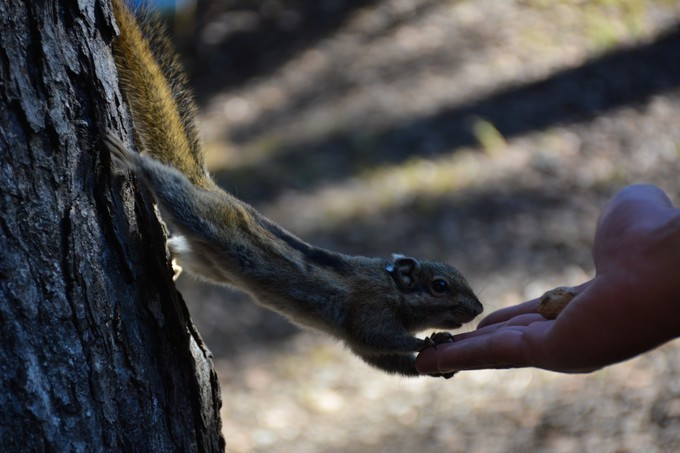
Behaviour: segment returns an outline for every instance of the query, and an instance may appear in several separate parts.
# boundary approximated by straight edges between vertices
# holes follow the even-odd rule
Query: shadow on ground
[[[184,58],[192,75],[192,84],[195,88],[199,103],[203,103],[215,93],[229,87],[242,85],[254,77],[272,72],[311,45],[332,35],[355,10],[377,4],[380,0],[326,0],[303,2],[291,0],[271,1],[254,1],[239,0],[227,2],[208,1],[198,2],[192,26],[194,30],[193,38],[180,40],[179,45],[184,51]]]
[[[231,190],[237,189],[240,195],[251,201],[262,201],[274,198],[282,188],[312,191],[321,184],[348,178],[357,172],[387,164],[403,162],[412,156],[435,156],[464,146],[475,146],[479,141],[472,129],[476,120],[481,118],[492,124],[503,137],[510,138],[562,124],[587,121],[620,106],[642,104],[652,96],[680,87],[680,27],[651,43],[612,52],[576,68],[559,72],[543,80],[509,88],[473,102],[444,109],[433,116],[411,120],[403,124],[395,124],[384,130],[367,130],[355,124],[312,142],[295,143],[276,150],[267,161],[218,172],[216,176],[221,185]],[[296,106],[292,105],[257,119],[254,123],[234,131],[231,139],[238,143],[250,140],[262,133],[280,118],[295,115]]]

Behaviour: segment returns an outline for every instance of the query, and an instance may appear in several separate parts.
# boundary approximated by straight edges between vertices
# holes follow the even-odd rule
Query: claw
[[[457,372],[456,370],[456,372],[440,373],[435,373],[429,374],[429,376],[434,377],[440,377],[445,379],[449,379],[454,376]]]
[[[436,348],[436,343],[429,337],[427,337],[423,339],[423,345],[419,352],[432,347]]]
[[[436,349],[436,346],[440,344],[450,343],[454,341],[453,335],[447,332],[434,332],[428,337],[423,340],[424,344],[422,350],[432,347]]]
[[[433,332],[431,335],[423,339],[423,343],[421,348],[419,352],[429,348],[436,348],[438,344],[450,343],[454,341],[453,335],[447,332]]]
[[[121,170],[136,170],[138,165],[137,163],[138,155],[130,151],[116,135],[111,131],[107,130],[103,137],[104,143],[111,154],[112,158],[115,163],[117,168]]]
[[[451,372],[447,373],[442,373],[437,376],[440,377],[441,377],[445,379],[449,379],[455,375],[457,373],[455,372]]]

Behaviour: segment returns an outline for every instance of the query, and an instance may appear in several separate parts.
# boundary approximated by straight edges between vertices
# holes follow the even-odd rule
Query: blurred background
[[[556,286],[580,284],[594,275],[590,252],[596,219],[603,204],[622,186],[636,182],[655,182],[680,204],[680,3],[676,0],[514,0],[336,0],[184,1],[167,16],[200,104],[199,124],[213,173],[221,185],[309,242],[344,253],[383,256],[396,252],[450,262],[461,270],[479,294],[488,312],[535,297]],[[531,451],[664,452],[680,450],[680,342],[671,343],[637,359],[587,375],[563,375],[535,370],[461,372],[451,380],[398,378],[374,371],[325,335],[301,331],[274,314],[261,309],[239,292],[199,284],[184,276],[178,283],[199,329],[213,354],[222,385],[224,431],[230,451],[370,452],[494,452]]]

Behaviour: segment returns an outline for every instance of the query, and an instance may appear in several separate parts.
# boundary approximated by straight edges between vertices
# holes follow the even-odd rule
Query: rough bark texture
[[[175,290],[166,258],[163,234],[149,198],[131,179],[111,176],[109,155],[104,151],[100,135],[105,126],[120,130],[127,120],[109,46],[116,29],[107,0],[37,1],[0,0],[0,408],[0,450],[5,451],[174,451],[218,451],[224,448],[219,416],[219,387],[209,354],[193,326],[179,293]]]

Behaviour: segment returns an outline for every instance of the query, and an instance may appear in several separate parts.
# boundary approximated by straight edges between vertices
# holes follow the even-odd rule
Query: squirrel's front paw
[[[425,338],[424,341],[425,346],[421,350],[431,347],[434,347],[436,350],[436,346],[442,344],[454,342],[453,335],[447,332],[433,332],[430,336]],[[454,376],[455,372],[451,372],[447,373],[433,373],[428,376],[435,377],[442,377],[448,379]]]
[[[421,351],[428,348],[433,347],[436,349],[436,346],[440,344],[450,343],[454,341],[453,335],[448,332],[433,332],[430,336],[425,338],[423,348],[422,346]]]

